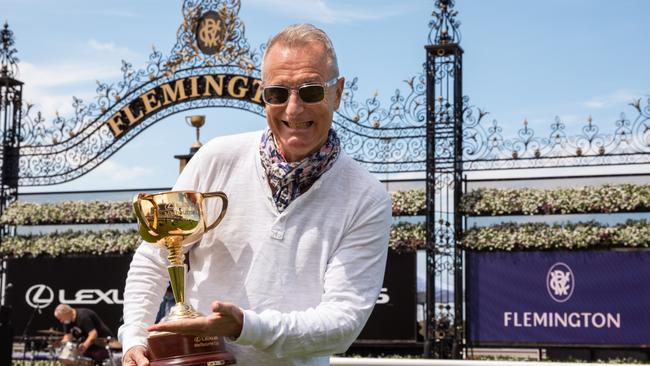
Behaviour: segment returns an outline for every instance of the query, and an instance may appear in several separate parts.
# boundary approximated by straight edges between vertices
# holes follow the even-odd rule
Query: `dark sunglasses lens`
[[[285,103],[288,99],[289,91],[287,88],[281,87],[267,87],[263,89],[263,98],[266,103],[271,104],[281,104]]]
[[[307,103],[316,103],[322,101],[324,98],[324,87],[320,85],[307,85],[299,88],[299,95],[302,100]]]

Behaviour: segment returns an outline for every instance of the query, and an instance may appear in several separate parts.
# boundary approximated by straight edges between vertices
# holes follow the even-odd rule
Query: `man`
[[[390,225],[392,221],[390,199],[381,184],[343,151],[332,125],[333,112],[339,107],[345,80],[339,76],[336,56],[330,40],[324,32],[310,25],[302,24],[288,27],[270,40],[263,59],[262,78],[268,130],[214,139],[200,149],[186,167],[175,185],[174,190],[225,191],[229,199],[228,212],[217,228],[207,233],[188,253],[192,270],[188,275],[186,296],[192,305],[207,316],[152,325],[156,309],[155,299],[162,295],[166,282],[166,252],[151,245],[141,245],[135,253],[125,288],[124,323],[119,332],[124,351],[124,365],[147,366],[146,330],[227,337],[226,348],[236,357],[238,365],[328,365],[330,354],[344,352],[359,334],[372,311],[383,281]],[[217,203],[206,200],[208,216],[217,212]]]
[[[80,354],[94,360],[95,364],[100,365],[109,355],[107,350],[103,347],[96,344],[95,343],[113,336],[112,332],[93,310],[84,308],[73,308],[66,304],[60,304],[55,309],[54,314],[57,319],[63,326],[64,334],[61,342],[73,342],[78,343],[77,349]]]

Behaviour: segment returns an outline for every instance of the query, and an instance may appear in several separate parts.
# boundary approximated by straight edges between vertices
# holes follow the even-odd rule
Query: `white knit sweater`
[[[202,313],[209,314],[211,301],[218,300],[233,303],[244,309],[244,324],[240,338],[226,345],[241,365],[329,365],[329,354],[345,351],[357,336],[368,318],[378,296],[383,279],[390,226],[392,221],[390,199],[382,185],[342,151],[334,165],[281,214],[275,208],[259,157],[260,132],[215,138],[201,148],[186,167],[175,185],[174,190],[224,191],[230,202],[223,222],[189,250],[190,264],[186,294],[191,304]],[[152,323],[167,283],[165,252],[145,243],[135,253],[129,272],[124,295],[124,324],[118,332],[125,351],[134,345],[146,344],[146,326]],[[214,217],[219,199],[206,199],[208,217]]]

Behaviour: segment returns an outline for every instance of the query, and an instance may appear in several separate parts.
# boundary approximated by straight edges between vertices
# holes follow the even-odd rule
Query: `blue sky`
[[[635,114],[627,102],[650,95],[650,50],[648,46],[650,1],[560,0],[534,1],[497,0],[455,1],[462,36],[464,93],[471,98],[471,103],[490,112],[488,121],[495,119],[504,127],[505,137],[512,136],[525,118],[538,134],[545,135],[557,115],[571,131],[578,131],[590,115],[602,131],[612,131],[620,113]],[[0,20],[7,20],[14,33],[20,61],[20,79],[26,82],[24,97],[51,118],[56,110],[63,115],[70,113],[73,94],[89,102],[95,95],[95,80],[110,82],[120,76],[121,59],[127,60],[137,69],[143,67],[153,45],[167,55],[176,41],[176,32],[182,20],[179,1],[123,0],[106,2],[88,1],[0,0]],[[356,98],[362,100],[376,92],[385,104],[396,88],[406,90],[403,81],[421,72],[434,1],[336,0],[242,0],[239,16],[246,26],[246,37],[253,48],[286,25],[299,22],[311,22],[329,32],[337,51],[342,75],[348,78],[359,77],[359,87]],[[22,191],[171,187],[178,172],[177,162],[172,156],[186,153],[194,139],[193,131],[183,122],[184,115],[174,115],[152,126],[129,143],[108,161],[84,177],[63,185],[29,188]],[[194,111],[208,116],[202,132],[203,143],[212,137],[264,128],[265,120],[251,113],[225,109]]]

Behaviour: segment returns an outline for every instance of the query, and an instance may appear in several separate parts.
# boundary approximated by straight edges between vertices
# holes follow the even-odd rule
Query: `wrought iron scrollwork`
[[[265,44],[257,50],[251,50],[244,36],[244,25],[235,15],[239,9],[239,1],[186,0],[183,5],[184,20],[177,33],[177,41],[170,55],[166,57],[154,47],[144,68],[136,71],[130,63],[122,61],[122,80],[112,84],[97,81],[97,96],[93,102],[87,103],[76,97],[73,102],[74,112],[71,117],[56,116],[49,122],[31,106],[25,106],[24,136],[22,143],[24,153],[21,159],[21,185],[47,185],[65,182],[85,174],[114,153],[130,139],[160,119],[183,110],[208,106],[231,107],[248,110],[260,115],[265,114],[262,107],[244,102],[224,99],[186,103],[150,117],[116,140],[105,124],[106,120],[129,104],[138,94],[179,78],[210,72],[248,72],[253,77],[260,77],[259,67]],[[426,158],[425,123],[426,117],[425,98],[426,82],[424,74],[405,80],[406,92],[397,89],[386,107],[382,105],[377,95],[360,102],[354,98],[359,85],[356,78],[346,83],[341,107],[335,115],[334,122],[346,150],[357,160],[374,172],[398,172],[423,171]],[[198,14],[207,9],[215,9],[221,13],[228,31],[222,51],[214,55],[204,55],[193,42]]]
[[[258,78],[265,44],[255,50],[251,49],[244,35],[244,25],[236,15],[240,7],[239,0],[185,0],[182,7],[184,19],[178,30],[176,43],[168,57],[154,47],[144,68],[137,70],[130,63],[122,61],[122,79],[112,84],[97,81],[97,97],[90,104],[78,98],[73,99],[74,115],[66,117],[57,115],[48,121],[30,105],[23,106],[23,130],[21,145],[24,155],[21,159],[21,185],[45,185],[65,182],[87,172],[124,145],[126,141],[116,141],[105,125],[107,119],[126,105],[139,93],[178,78],[217,70],[221,72],[246,73]],[[466,96],[463,100],[463,162],[465,170],[507,168],[637,163],[650,162],[649,105],[641,106],[640,99],[632,103],[638,114],[632,121],[622,114],[612,135],[604,135],[590,120],[584,127],[581,136],[567,136],[562,121],[557,119],[547,137],[538,136],[526,123],[514,139],[505,139],[497,122],[484,126],[481,122],[486,113],[469,105],[469,100]],[[334,116],[334,124],[348,153],[375,173],[420,172],[426,169],[426,78],[424,72],[405,80],[406,89],[396,89],[386,105],[376,95],[361,101],[356,98],[359,80],[355,78],[346,82],[341,107]],[[460,41],[460,35],[453,0],[438,0],[430,25],[429,42],[442,45]],[[225,30],[221,51],[215,54],[203,54],[194,41],[198,15],[207,10],[213,10],[220,15]],[[265,113],[259,105],[238,101],[221,99],[214,101],[191,102],[157,114],[121,138],[131,138],[161,118],[197,106],[235,107],[261,115]],[[0,57],[10,66],[17,60],[10,32],[5,25],[2,39],[5,46]],[[454,64],[442,65],[436,69],[436,80],[441,80],[454,69]],[[435,147],[435,155],[449,155],[449,148],[443,141]],[[445,120],[446,116],[440,115],[436,119]],[[450,103],[439,99],[436,103]]]
[[[260,78],[261,50],[251,50],[244,36],[244,25],[236,16],[240,6],[238,0],[186,0],[183,4],[184,23],[178,28],[176,44],[169,56],[165,56],[154,47],[144,68],[136,71],[126,60],[121,63],[122,79],[115,83],[97,82],[97,97],[89,104],[75,97],[73,101],[74,114],[67,118],[57,114],[52,120],[48,121],[30,105],[25,106],[23,112],[24,117],[20,164],[20,184],[26,186],[57,184],[72,180],[88,172],[112,155],[127,142],[155,122],[170,115],[194,108],[215,107],[226,107],[247,110],[260,115],[264,113],[262,105],[243,100],[224,98],[198,99],[175,104],[156,112],[117,138],[106,124],[107,120],[137,98],[139,94],[175,80],[192,76],[220,73],[248,75],[252,78]],[[220,52],[209,55],[200,52],[192,39],[198,16],[208,9],[213,9],[222,16],[222,24],[226,29]]]
[[[642,99],[638,99],[629,104],[635,111],[635,116],[629,119],[624,112],[615,122],[613,134],[604,134],[589,116],[579,134],[569,135],[566,131],[566,125],[558,116],[551,125],[549,136],[538,136],[525,119],[522,128],[518,130],[516,138],[505,139],[502,134],[502,129],[496,120],[487,128],[479,123],[485,112],[480,111],[478,120],[465,125],[463,131],[465,141],[463,161],[466,170],[510,169],[633,164],[650,163],[650,97],[647,98],[642,106]],[[471,117],[473,108],[466,106],[466,115]]]
[[[390,99],[391,103],[386,107],[382,106],[377,94],[363,102],[358,102],[355,98],[355,93],[358,88],[358,78],[346,82],[341,106],[334,116],[334,123],[341,138],[342,143],[348,153],[356,160],[362,163],[372,172],[398,172],[421,171],[426,157],[425,125],[426,121],[426,101],[425,97],[426,83],[426,77],[422,74],[404,81],[408,87],[406,94],[398,88]]]

